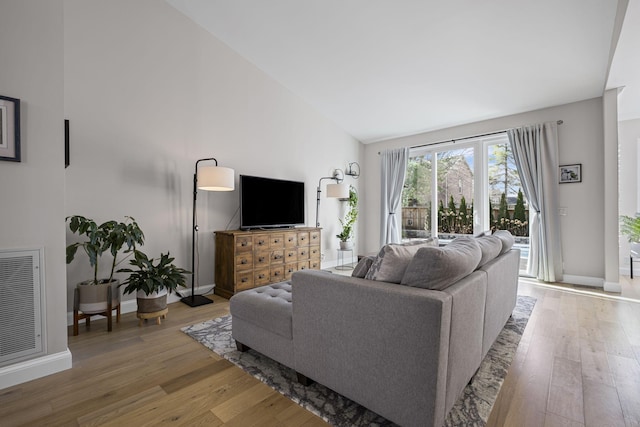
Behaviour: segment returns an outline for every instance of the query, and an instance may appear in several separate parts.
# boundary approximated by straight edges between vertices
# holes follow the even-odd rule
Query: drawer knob
[[[258,277],[259,279],[263,279],[264,277],[263,273],[262,275],[261,273]]]
[[[247,245],[247,242],[241,242],[241,246],[244,247],[248,246]]]
[[[247,264],[247,260],[246,259],[242,259],[241,262],[242,265]]]
[[[260,262],[264,262],[265,258],[263,257],[259,257],[258,261]]]
[[[248,279],[246,278],[242,278],[241,281],[242,283],[246,283]]]

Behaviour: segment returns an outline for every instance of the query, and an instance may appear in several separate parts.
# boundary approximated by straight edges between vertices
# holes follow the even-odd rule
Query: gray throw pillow
[[[420,248],[428,246],[437,246],[438,242],[437,238],[430,238],[428,239],[412,241],[401,244],[390,244],[386,245],[381,249],[373,263],[366,274],[365,279],[395,283],[400,283],[404,274],[406,268],[413,257]]]
[[[375,259],[375,256],[367,256],[362,258],[355,267],[352,273],[352,277],[364,278],[369,270]]]
[[[504,254],[511,249],[513,245],[515,240],[513,236],[509,231],[505,230],[497,230],[492,235],[497,237],[501,240],[502,244],[502,248],[500,254]]]
[[[400,284],[434,290],[443,290],[457,281],[470,274],[477,268],[482,256],[482,252],[474,237],[460,237],[455,239],[445,247],[423,247],[419,249],[407,267]]]
[[[478,268],[484,265],[488,262],[495,258],[501,253],[502,247],[502,241],[496,236],[490,235],[486,235],[481,237],[477,237],[476,241],[481,249],[482,255],[481,259],[477,268]]]

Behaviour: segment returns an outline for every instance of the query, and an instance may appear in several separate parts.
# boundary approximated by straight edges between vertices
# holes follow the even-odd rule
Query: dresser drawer
[[[298,264],[298,270],[304,270],[309,269],[309,265],[310,265],[309,261],[299,261]]]
[[[270,236],[270,249],[279,249],[284,248],[285,239],[284,238],[284,234],[275,234]]]
[[[297,233],[295,232],[286,232],[284,235],[284,239],[285,247],[288,248],[293,248],[297,247]]]
[[[279,266],[272,266],[270,270],[270,281],[276,283],[285,280],[285,268],[284,264]]]
[[[300,247],[299,249],[298,247],[297,255],[298,261],[308,260],[310,257],[310,251],[309,247]]]
[[[253,240],[252,236],[237,236],[235,239],[235,248],[236,252],[245,252],[252,251],[253,245]]]
[[[309,244],[312,245],[320,245],[320,231],[311,231],[309,234]]]
[[[253,236],[253,242],[254,250],[268,249],[269,247],[269,243],[270,239],[268,234],[259,234]]]
[[[293,263],[289,263],[285,264],[284,274],[285,280],[287,280],[291,279],[291,275],[296,271],[298,270],[298,266],[297,262]]]
[[[284,250],[273,250],[272,252],[271,250],[271,254],[270,261],[271,259],[271,264],[280,264],[284,262]]]
[[[313,260],[320,260],[321,258],[321,253],[320,246],[310,246],[309,250],[310,254],[310,259]]]
[[[255,253],[254,258],[254,264],[255,268],[262,268],[267,267],[270,265],[270,261],[271,253],[268,251],[259,251]]]
[[[235,263],[237,271],[245,270],[249,270],[253,268],[253,252],[242,252],[235,256]]]
[[[254,275],[254,284],[256,287],[268,284],[270,281],[270,272],[269,268],[267,268],[263,269],[255,270]]]
[[[236,273],[236,286],[238,290],[244,290],[249,289],[254,287],[254,280],[253,271],[249,271],[245,272],[240,272]]]
[[[309,246],[309,232],[298,232],[297,236],[298,246]]]
[[[310,269],[320,270],[321,266],[321,262],[320,259],[314,260],[316,259],[313,259],[309,261]]]
[[[297,249],[293,248],[295,249],[285,249],[285,258],[284,262],[287,263],[295,262],[299,259],[297,257],[298,253]]]

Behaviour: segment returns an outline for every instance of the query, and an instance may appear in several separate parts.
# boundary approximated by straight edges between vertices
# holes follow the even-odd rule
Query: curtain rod
[[[410,148],[419,148],[448,143],[455,143],[462,140],[478,138],[488,136],[499,134],[507,131],[510,129],[503,129],[505,130],[496,131],[488,133],[470,136],[455,139],[451,139],[430,143],[413,146],[408,147]],[[563,124],[563,120],[559,120],[556,122],[558,126],[559,125]],[[378,155],[382,154],[378,151]]]

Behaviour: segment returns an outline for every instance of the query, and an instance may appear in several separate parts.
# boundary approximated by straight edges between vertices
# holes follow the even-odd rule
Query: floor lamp
[[[233,191],[235,187],[235,183],[234,170],[226,167],[218,167],[218,161],[214,158],[198,159],[195,164],[195,170],[193,180],[193,204],[192,237],[192,261],[191,268],[192,274],[191,295],[181,299],[182,302],[192,307],[213,303],[212,300],[201,295],[195,295],[195,256],[196,234],[198,227],[196,223],[196,207],[197,193],[198,189],[209,191]],[[198,169],[198,164],[205,161],[214,161],[216,166],[204,166]]]
[[[335,169],[331,177],[324,177],[320,178],[317,189],[317,196],[316,219],[316,227],[320,227],[319,218],[320,199],[321,193],[321,181],[329,179],[334,180],[338,183],[335,184],[327,184],[327,197],[338,198],[349,198],[349,186],[342,183],[344,176],[343,172],[339,169]]]

